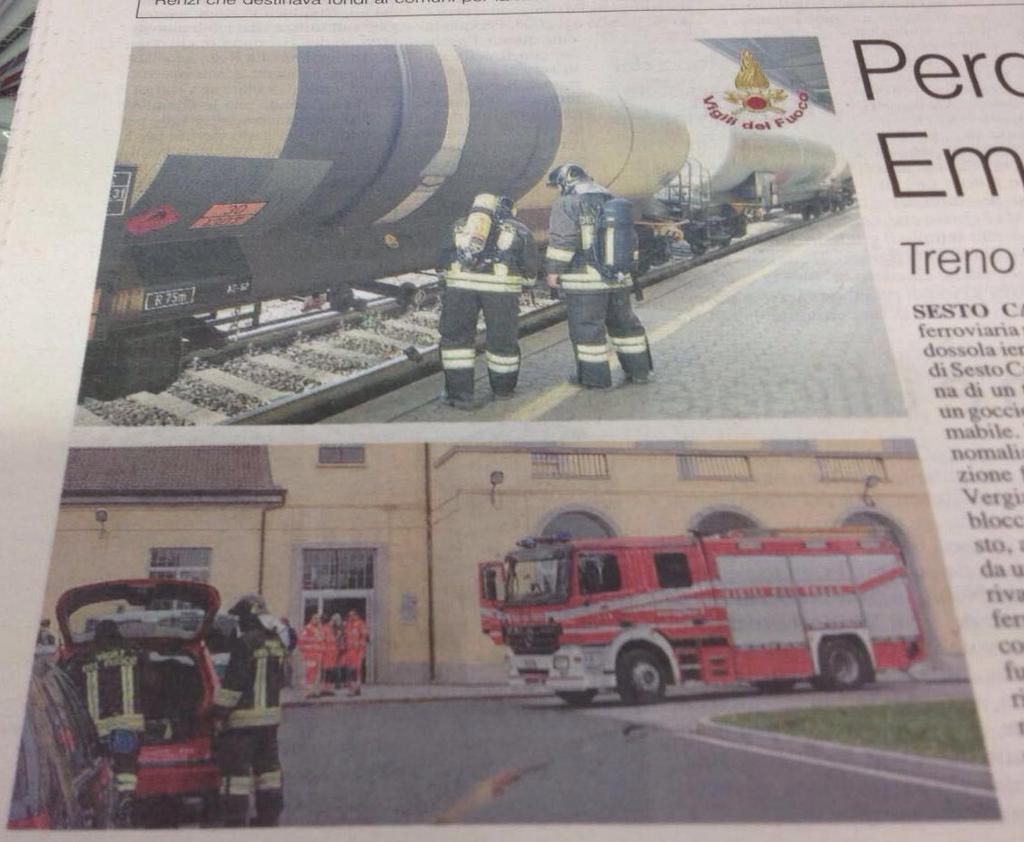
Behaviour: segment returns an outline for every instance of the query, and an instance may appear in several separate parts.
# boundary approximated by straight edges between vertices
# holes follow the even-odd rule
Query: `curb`
[[[492,693],[468,693],[425,695],[416,695],[376,698],[364,696],[352,697],[337,697],[323,700],[307,699],[296,699],[282,702],[282,708],[343,707],[388,704],[432,703],[456,701],[495,701],[543,698],[547,697],[534,692],[506,692],[496,691]]]
[[[697,734],[725,741],[788,752],[806,757],[835,761],[875,770],[880,770],[923,778],[942,783],[978,788],[996,792],[990,769],[986,765],[917,756],[827,742],[722,724],[704,718],[697,725]]]

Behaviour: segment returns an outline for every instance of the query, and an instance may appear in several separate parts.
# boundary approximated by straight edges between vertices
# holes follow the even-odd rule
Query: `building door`
[[[309,548],[303,550],[303,585],[301,597],[304,624],[316,613],[328,619],[338,613],[344,621],[349,611],[354,610],[365,620],[368,632],[368,640],[363,667],[364,682],[372,683],[375,676],[375,642],[377,626],[374,607],[374,563],[376,559],[376,548]]]

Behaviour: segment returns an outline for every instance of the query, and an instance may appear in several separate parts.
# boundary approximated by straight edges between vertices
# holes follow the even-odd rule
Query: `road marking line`
[[[561,383],[547,390],[524,406],[508,415],[508,420],[533,420],[554,408],[577,392],[579,387],[566,383]]]
[[[692,321],[705,315],[744,289],[806,252],[837,236],[854,225],[859,224],[859,220],[852,220],[823,236],[798,247],[759,269],[729,284],[703,303],[648,332],[648,339],[652,345],[668,337]],[[546,391],[522,407],[506,416],[506,420],[515,421],[535,420],[578,392],[579,388],[570,384],[562,383]],[[614,357],[611,361],[612,373],[621,369]]]
[[[997,794],[990,790],[955,784],[835,761],[809,757],[776,750],[742,744],[691,733],[674,732],[680,737],[726,748],[769,756],[783,758],[807,764],[853,772],[919,786],[924,786],[966,794],[998,801]]]
[[[526,774],[541,769],[545,764],[538,764],[532,766],[516,769],[506,769],[475,784],[469,792],[450,807],[435,817],[433,823],[438,824],[459,822],[468,815],[502,794],[505,788],[518,780]]]

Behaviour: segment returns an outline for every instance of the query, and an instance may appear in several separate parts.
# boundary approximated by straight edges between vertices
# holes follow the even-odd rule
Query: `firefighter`
[[[111,757],[117,801],[115,821],[118,826],[127,827],[132,824],[132,807],[137,784],[138,759],[145,723],[141,705],[141,676],[143,653],[123,638],[116,621],[103,619],[96,626],[92,648],[85,657],[76,676],[84,689],[87,708],[103,745]]]
[[[348,690],[349,696],[358,696],[361,692],[362,663],[364,658],[368,640],[368,632],[364,621],[357,611],[351,609],[347,615],[342,632],[344,647],[341,654],[341,665],[346,672]]]
[[[223,680],[215,695],[213,712],[217,759],[221,777],[221,800],[223,821],[226,826],[241,827],[247,824],[250,796],[255,791],[255,818],[251,826],[266,827],[277,826],[283,806],[282,772],[279,758],[277,733],[281,718],[280,696],[284,677],[283,664],[286,652],[262,596],[250,595],[240,599],[228,612],[238,618],[238,631],[231,644],[230,657]]]
[[[607,189],[594,182],[580,165],[568,163],[551,170],[547,186],[559,188],[560,196],[553,205],[550,217],[545,267],[547,287],[560,291],[566,304],[569,330],[577,369],[570,382],[587,388],[606,389],[612,386],[608,340],[615,351],[628,382],[643,384],[649,382],[652,366],[649,344],[643,326],[633,310],[629,299],[636,259],[636,238],[628,202],[614,199]]]
[[[486,361],[491,390],[496,399],[510,399],[517,384],[521,357],[518,342],[518,297],[524,287],[532,287],[540,265],[538,250],[529,229],[516,219],[516,206],[509,197],[482,193],[476,197],[469,215],[455,222],[442,250],[439,267],[445,286],[440,323],[440,348],[445,381],[445,402],[457,409],[471,410],[479,407],[474,398],[475,345],[478,314],[483,311],[486,328]]]

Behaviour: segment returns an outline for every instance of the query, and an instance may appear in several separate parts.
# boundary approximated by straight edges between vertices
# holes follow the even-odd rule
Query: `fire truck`
[[[627,704],[650,703],[663,697],[667,686],[695,680],[710,685],[749,682],[764,691],[786,691],[803,679],[820,689],[851,690],[874,680],[877,669],[905,670],[924,656],[922,634],[901,551],[887,536],[869,529],[736,531],[714,536],[636,537],[572,540],[567,536],[523,539],[504,559],[479,565],[482,628],[495,644],[506,646],[509,679],[514,685],[543,684],[571,705],[588,705],[601,690],[616,690]]]

